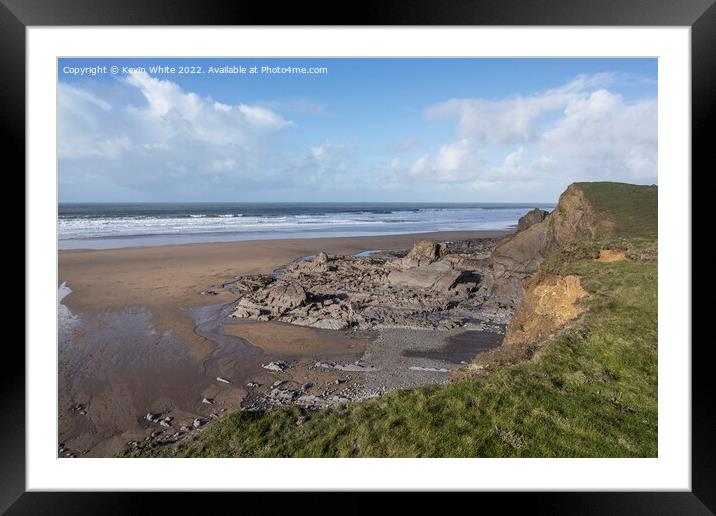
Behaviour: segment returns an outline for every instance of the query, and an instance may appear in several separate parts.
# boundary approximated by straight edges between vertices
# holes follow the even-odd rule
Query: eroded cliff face
[[[615,235],[614,217],[607,210],[597,210],[579,184],[572,184],[563,192],[554,211],[548,214],[533,209],[519,221],[517,233],[498,242],[490,257],[490,266],[487,273],[490,284],[490,302],[503,304],[515,312],[507,327],[501,348],[477,356],[471,366],[472,370],[486,370],[496,365],[528,359],[542,342],[581,314],[586,309],[583,300],[588,294],[582,287],[580,277],[575,275],[562,276],[545,272],[540,267],[548,256],[570,244],[582,240],[601,240]],[[605,249],[599,253],[598,261],[612,261],[629,259],[624,251]],[[644,192],[623,189],[618,193],[625,204],[633,201],[628,195],[640,195]]]
[[[490,260],[492,295],[500,302],[517,307],[521,300],[525,283],[538,269],[548,255],[566,245],[581,239],[591,239],[609,236],[612,226],[608,220],[596,217],[594,209],[582,190],[576,185],[570,185],[561,196],[554,211],[543,217],[533,211],[521,218],[517,228],[525,228],[500,242],[493,251]]]
[[[573,275],[562,276],[558,275],[540,274],[532,279],[526,286],[520,304],[507,328],[503,345],[507,347],[517,345],[538,343],[542,341],[583,312],[585,307],[579,302],[589,294],[582,288],[579,276]]]
[[[492,275],[492,296],[495,302],[500,302],[516,307],[521,298],[524,284],[534,272],[536,272],[547,255],[556,248],[549,234],[548,218],[543,221],[535,224],[502,241],[495,249],[490,258],[490,268]]]
[[[475,356],[468,367],[455,371],[450,375],[453,380],[488,374],[492,370],[508,365],[530,360],[535,355],[541,344],[586,310],[586,306],[583,301],[589,296],[582,286],[581,279],[578,275],[563,276],[538,272],[526,283],[519,305],[507,326],[502,344],[498,347]]]
[[[586,239],[590,240],[609,236],[613,229],[614,223],[603,217],[597,217],[596,211],[580,187],[576,185],[570,185],[560,197],[557,207],[549,216],[549,233],[555,249],[576,241]]]

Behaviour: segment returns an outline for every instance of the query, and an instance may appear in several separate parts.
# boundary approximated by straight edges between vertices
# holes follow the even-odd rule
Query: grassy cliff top
[[[597,212],[597,217],[604,217],[614,224],[612,236],[617,237],[657,238],[658,206],[658,187],[654,185],[639,185],[611,182],[581,182],[573,184],[582,190]]]

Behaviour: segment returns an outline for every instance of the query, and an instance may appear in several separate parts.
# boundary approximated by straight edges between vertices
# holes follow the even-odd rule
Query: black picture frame
[[[339,2],[284,2],[280,7],[268,2],[205,0],[201,2],[132,0],[0,0],[0,143],[5,148],[4,159],[25,170],[25,29],[32,26],[177,25],[420,25],[691,26],[692,54],[692,168],[713,172],[716,164],[709,136],[714,130],[716,85],[716,0],[434,0],[414,2],[395,0],[363,1],[351,7]],[[487,500],[500,504],[500,510],[523,506],[536,513],[563,514],[713,514],[716,510],[716,436],[711,397],[714,390],[714,377],[708,355],[710,344],[692,347],[692,490],[688,492],[648,492],[479,494],[481,507]],[[174,503],[181,503],[184,512],[205,506],[202,501],[175,494],[93,493],[51,493],[25,492],[25,354],[18,346],[10,357],[3,373],[2,404],[8,423],[0,427],[0,511],[9,514],[91,514],[165,509]],[[342,503],[347,512],[367,505],[354,492],[355,501]],[[424,503],[419,495],[403,503],[403,511]],[[336,503],[322,497],[321,505],[332,506]],[[300,495],[310,504],[310,495]],[[253,497],[245,494],[243,504]]]

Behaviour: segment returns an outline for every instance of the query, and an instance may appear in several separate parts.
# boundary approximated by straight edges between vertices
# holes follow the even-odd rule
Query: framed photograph
[[[121,491],[409,491],[530,492],[502,502],[548,513],[710,514],[716,505],[712,416],[707,396],[713,385],[703,347],[691,346],[691,169],[714,165],[705,134],[713,124],[716,9],[709,0],[670,6],[655,1],[504,3],[498,7],[472,2],[381,3],[346,20],[331,9],[180,2],[165,6],[138,3],[0,0],[4,139],[26,173],[26,338],[6,377],[5,404],[13,417],[3,429],[3,490],[0,509],[13,513],[129,511],[138,500]]]

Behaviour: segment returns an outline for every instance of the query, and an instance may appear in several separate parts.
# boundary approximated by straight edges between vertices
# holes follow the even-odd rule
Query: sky
[[[552,202],[574,181],[616,181],[645,184],[657,184],[657,59],[474,59],[470,58],[338,59],[105,59],[76,58],[58,60],[58,147],[59,201],[63,202]],[[293,66],[294,72],[275,70]]]

